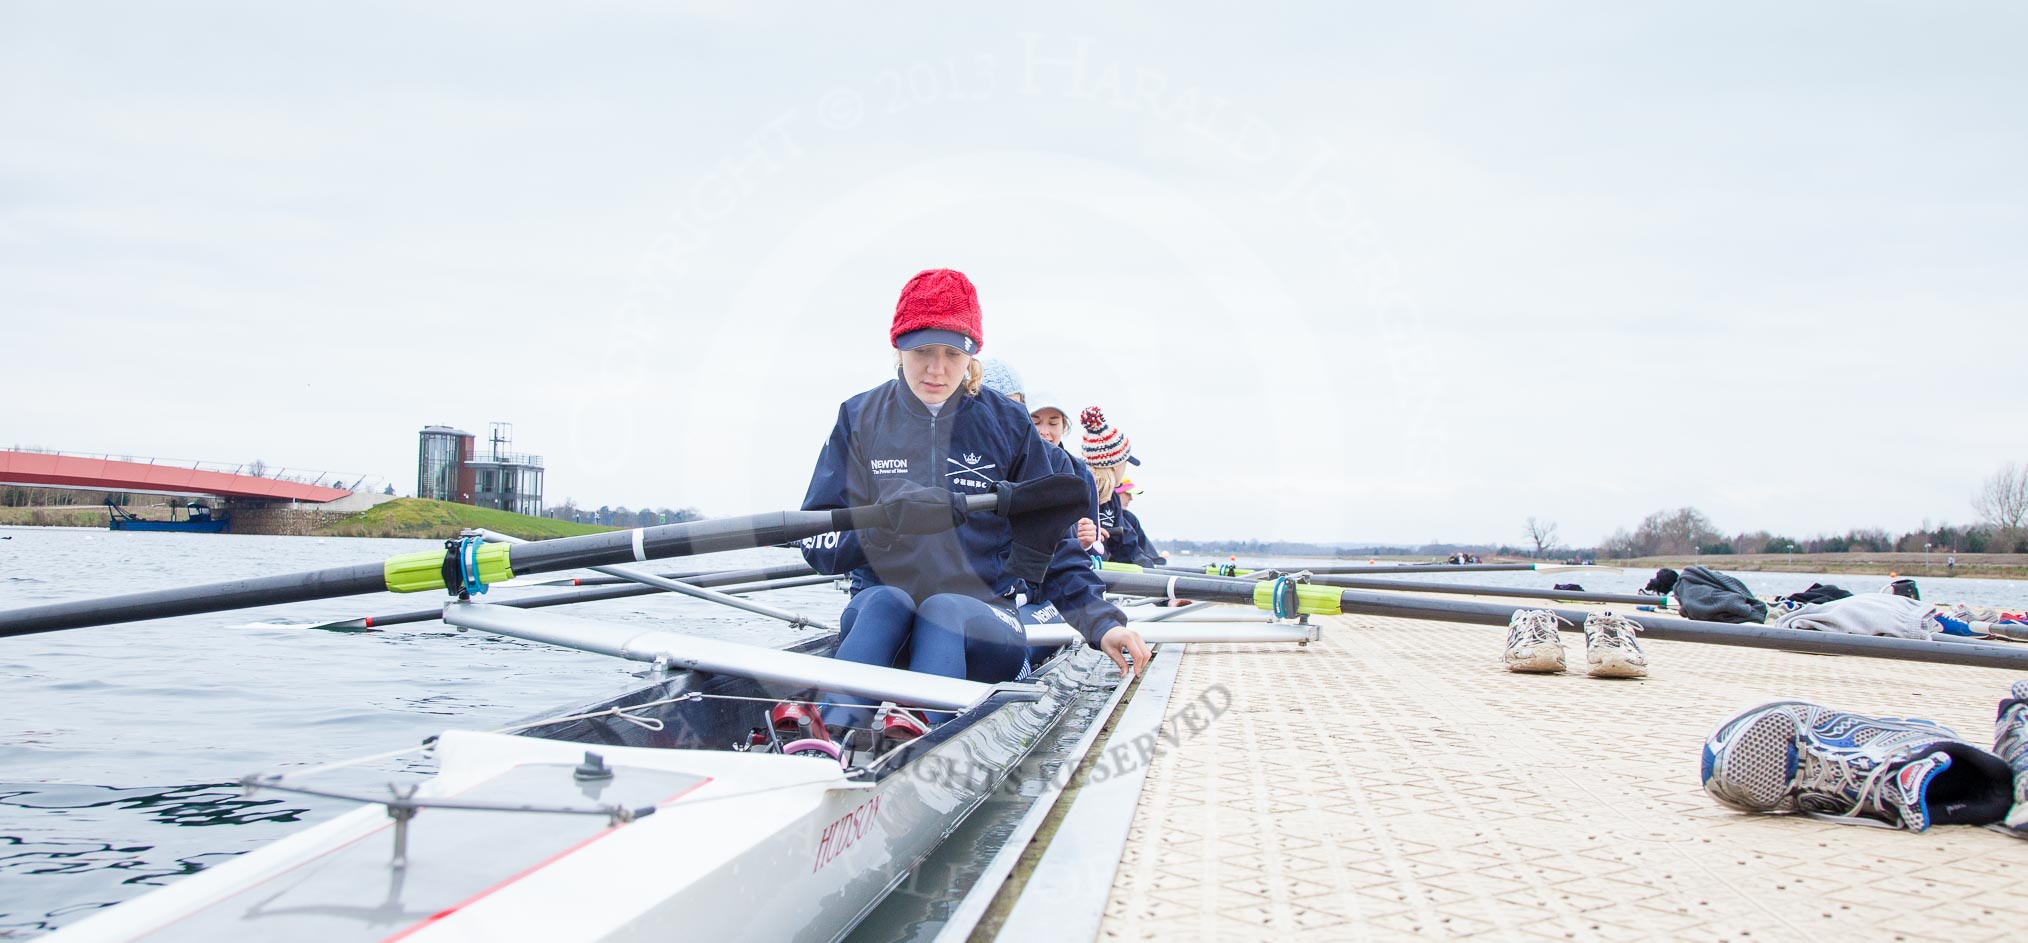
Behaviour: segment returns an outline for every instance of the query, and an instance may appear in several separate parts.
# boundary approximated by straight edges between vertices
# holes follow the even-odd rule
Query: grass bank
[[[456,537],[465,528],[483,528],[526,539],[543,539],[606,532],[617,528],[581,524],[427,499],[401,498],[381,504],[318,529],[317,536],[354,537],[441,538]]]
[[[1710,555],[1683,557],[1650,557],[1627,560],[1598,560],[1602,564],[1625,567],[1631,569],[1682,568],[1689,565],[1701,565],[1718,570],[1845,574],[1958,577],[2013,580],[2028,579],[2028,554],[1957,554],[1954,568],[1946,564],[1950,553],[1858,553]]]
[[[103,504],[91,505],[53,505],[18,507],[0,507],[0,526],[41,526],[106,528],[108,521],[108,512]],[[165,521],[171,519],[171,509],[165,504],[129,504],[122,509],[131,516],[146,520]],[[186,513],[179,509],[174,516],[181,520]]]
[[[93,508],[59,507],[50,508],[0,507],[0,526],[107,527],[108,512],[101,506]],[[166,519],[161,517],[151,517],[151,519]]]

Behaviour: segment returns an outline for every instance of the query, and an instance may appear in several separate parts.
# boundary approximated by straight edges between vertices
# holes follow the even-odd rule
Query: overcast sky
[[[123,5],[0,3],[0,443],[379,474],[411,492],[419,427],[514,422],[517,449],[547,456],[550,503],[697,506],[719,516],[795,506],[839,401],[890,376],[887,330],[897,289],[918,269],[949,265],[972,275],[985,308],[985,348],[1073,407],[1101,404],[1142,456],[1143,516],[1159,538],[1519,542],[1527,516],[1556,520],[1566,541],[1588,544],[1658,508],[1696,505],[1725,530],[1823,531],[1969,521],[1975,486],[2003,460],[2026,459],[2020,376],[2028,310],[2028,9],[2016,4],[1821,3],[1321,5],[1272,14],[1157,4],[957,12],[943,4],[607,4],[564,12],[550,4]]]

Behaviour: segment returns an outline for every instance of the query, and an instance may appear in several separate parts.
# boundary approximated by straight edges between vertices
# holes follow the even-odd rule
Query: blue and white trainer
[[[2003,824],[2018,837],[2028,838],[2028,680],[2019,680],[2012,685],[2007,699],[2000,702],[1996,724],[1994,752],[2009,765],[2012,775],[2011,808]]]
[[[1990,824],[2000,819],[2011,791],[2009,773],[2000,758],[1960,740],[1950,728],[1925,720],[1866,717],[1798,700],[1763,704],[1726,721],[1707,739],[1702,756],[1702,781],[1707,792],[1724,805],[1750,812],[1795,811],[1826,820],[1921,831],[1933,824]]]

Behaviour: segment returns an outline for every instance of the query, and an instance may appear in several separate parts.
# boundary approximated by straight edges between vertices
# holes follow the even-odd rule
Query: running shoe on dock
[[[1794,700],[1755,707],[1725,722],[1707,740],[1701,761],[1704,790],[1724,805],[1749,812],[1797,811],[1825,820],[1922,831],[1934,824],[1988,824],[1999,819],[2011,794],[2009,772],[2000,758],[1962,741],[1947,727],[1924,720],[1866,717]]]
[[[1518,610],[1510,617],[1509,630],[1503,658],[1509,671],[1529,673],[1559,673],[1565,670],[1565,654],[1557,626],[1559,620],[1554,612],[1547,610]]]
[[[1590,677],[1637,678],[1647,675],[1647,662],[1644,650],[1636,643],[1635,634],[1643,628],[1631,619],[1608,612],[1588,615],[1583,626]]]

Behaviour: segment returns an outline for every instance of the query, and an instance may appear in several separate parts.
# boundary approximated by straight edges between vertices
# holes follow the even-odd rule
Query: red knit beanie
[[[932,269],[919,272],[904,286],[897,303],[890,333],[891,341],[897,349],[911,349],[929,344],[942,344],[962,350],[968,354],[977,354],[983,345],[982,318],[976,290],[964,273],[949,269]]]

